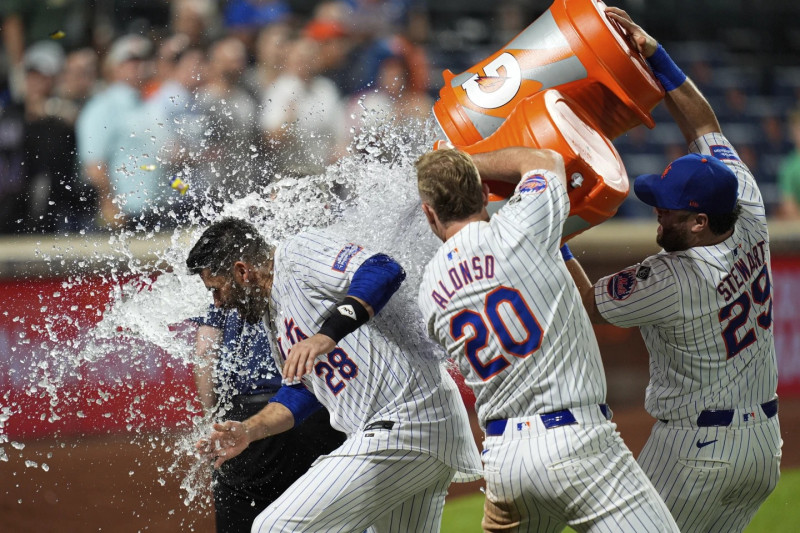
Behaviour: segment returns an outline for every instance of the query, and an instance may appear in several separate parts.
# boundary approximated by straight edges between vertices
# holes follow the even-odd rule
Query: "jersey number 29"
[[[520,358],[526,358],[538,349],[541,344],[543,331],[524,299],[518,290],[502,286],[485,295],[484,313],[479,313],[473,310],[462,310],[450,320],[450,334],[456,342],[467,334],[467,329],[471,329],[471,334],[465,341],[465,356],[479,377],[485,381],[510,366],[508,355]],[[478,352],[487,347],[490,331],[494,333],[505,353],[501,353],[484,362]],[[519,327],[514,329],[524,331],[525,337],[516,341],[500,313],[501,306],[505,306],[513,312],[513,318]],[[512,318],[512,313],[506,313],[507,317]]]
[[[767,308],[757,316],[756,323],[763,329],[769,329],[772,322],[771,282],[766,264],[751,284],[750,292],[744,292],[735,300],[721,309],[719,313],[720,322],[730,319],[722,334],[726,346],[728,359],[737,355],[744,349],[755,342],[757,338],[755,328],[750,328],[740,337],[737,331],[748,322],[751,306],[751,294],[753,303]]]

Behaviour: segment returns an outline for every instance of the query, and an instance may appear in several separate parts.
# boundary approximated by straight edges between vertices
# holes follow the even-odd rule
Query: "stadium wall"
[[[156,235],[127,242],[123,253],[110,244],[108,234],[74,237],[10,237],[0,239],[0,294],[5,306],[0,312],[0,432],[12,439],[94,434],[187,427],[200,410],[194,398],[194,387],[190,365],[155,346],[142,343],[134,346],[127,336],[109,339],[105,357],[82,359],[77,367],[60,366],[44,349],[54,344],[73,348],[71,357],[80,357],[80,333],[97,324],[116,287],[132,278],[125,271],[130,261],[145,266],[150,281],[170,265],[160,264],[160,253],[172,244],[170,235]],[[800,397],[800,284],[800,232],[794,224],[771,223],[774,300],[773,316],[779,367],[779,394],[783,397]],[[659,250],[654,241],[655,223],[610,221],[572,240],[570,246],[592,280],[617,270]],[[597,332],[609,382],[609,403],[620,408],[642,404],[647,380],[647,354],[638,330],[599,325]],[[124,354],[133,348],[139,351],[134,365]],[[31,380],[31,372],[41,373],[42,381]],[[47,379],[60,371],[65,374],[58,380]],[[464,399],[469,405],[472,399],[467,391]],[[53,381],[59,384],[58,390],[51,390]]]

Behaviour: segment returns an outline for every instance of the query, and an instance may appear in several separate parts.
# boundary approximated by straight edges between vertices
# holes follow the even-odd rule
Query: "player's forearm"
[[[648,63],[665,90],[665,104],[673,119],[678,126],[688,144],[703,135],[714,132],[720,132],[720,126],[713,110],[706,99],[695,85],[674,62],[663,47],[652,40],[645,53]]]
[[[603,324],[608,322],[602,316],[597,308],[594,292],[594,286],[577,260],[573,258],[565,261],[566,266],[581,296],[582,303],[588,314],[592,323],[597,324]]]
[[[503,181],[516,184],[525,172],[536,169],[550,170],[564,175],[564,164],[562,156],[553,150],[518,147],[512,147],[499,150],[472,155],[473,160],[480,174],[482,180]]]
[[[261,439],[290,430],[294,425],[294,418],[292,412],[285,406],[280,403],[273,402],[265,406],[261,411],[244,421],[243,424],[247,434],[249,442]]]
[[[214,391],[213,370],[215,361],[218,356],[217,347],[222,338],[222,333],[220,329],[205,325],[200,325],[197,332],[195,342],[195,355],[194,378],[199,399],[204,409],[209,410],[214,407],[216,400],[216,396]]]
[[[709,103],[696,86],[689,78],[677,88],[666,93],[665,104],[673,119],[678,126],[688,144],[706,134],[721,131],[720,125],[714,112]]]
[[[216,397],[213,385],[213,372],[210,365],[196,365],[194,371],[194,380],[196,385],[198,398],[204,410],[208,411],[212,409],[216,402]]]

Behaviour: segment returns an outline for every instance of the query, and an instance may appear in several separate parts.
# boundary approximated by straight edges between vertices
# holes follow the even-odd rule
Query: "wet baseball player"
[[[271,353],[267,331],[260,319],[251,323],[245,322],[235,309],[221,309],[212,305],[205,316],[192,319],[198,324],[195,342],[196,361],[207,363],[195,365],[195,380],[201,402],[206,411],[223,420],[244,420],[261,410],[281,387],[281,379]],[[331,428],[327,411],[320,409],[299,425],[291,430],[251,444],[248,448],[213,472],[213,489],[216,533],[240,533],[248,530],[258,514],[278,497],[311,466],[318,456],[328,453],[343,443],[345,435]]]
[[[668,505],[682,532],[741,532],[778,482],[782,443],[778,419],[776,356],[772,328],[772,290],[769,241],[763,199],[753,176],[723,133],[711,106],[660,45],[620,9],[608,8],[609,16],[621,24],[648,62],[666,90],[665,104],[689,145],[689,154],[671,162],[660,175],[639,176],[633,187],[640,200],[654,207],[658,218],[657,242],[663,249],[660,253],[591,284],[575,260],[566,261],[594,323],[609,323],[624,327],[639,326],[650,356],[650,380],[646,395],[646,409],[657,421],[638,460]]]
[[[310,231],[289,239],[273,250],[251,224],[235,219],[224,219],[207,228],[193,249],[191,269],[199,274],[219,305],[236,307],[244,317],[264,316],[273,331],[276,357],[286,382],[266,408],[243,422],[227,421],[216,425],[208,438],[198,442],[198,449],[212,458],[217,466],[244,450],[252,442],[286,430],[304,419],[322,404],[330,411],[331,425],[349,436],[341,446],[320,459],[253,522],[253,532],[350,531],[438,532],[447,488],[458,472],[464,480],[480,478],[480,460],[457,387],[435,356],[423,352],[418,335],[409,334],[408,318],[401,308],[386,304],[405,278],[404,270],[393,259],[342,239],[329,231]]]
[[[418,301],[430,335],[450,352],[475,394],[478,419],[485,432],[483,456],[486,493],[483,523],[484,531],[520,531],[561,532],[566,524],[580,531],[613,532],[678,531],[670,513],[620,437],[605,401],[606,383],[597,341],[577,290],[558,251],[563,227],[569,212],[564,163],[557,152],[524,148],[509,148],[472,156],[450,148],[426,153],[416,163],[422,208],[434,233],[444,242],[424,271]],[[515,195],[490,219],[487,213],[488,189],[481,179],[516,183]]]

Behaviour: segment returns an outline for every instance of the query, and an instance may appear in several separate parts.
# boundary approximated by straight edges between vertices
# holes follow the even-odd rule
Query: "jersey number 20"
[[[543,331],[524,299],[518,290],[502,286],[486,294],[483,314],[469,309],[458,313],[451,319],[450,334],[456,342],[467,334],[467,329],[471,330],[471,334],[465,341],[465,356],[479,377],[485,381],[510,366],[509,360],[502,352],[484,363],[478,352],[487,347],[490,330],[494,333],[506,354],[520,358],[526,358],[538,349],[541,344]],[[514,319],[525,334],[525,338],[518,340],[514,338],[500,312],[501,305],[513,310]],[[510,317],[511,313],[505,315]]]

